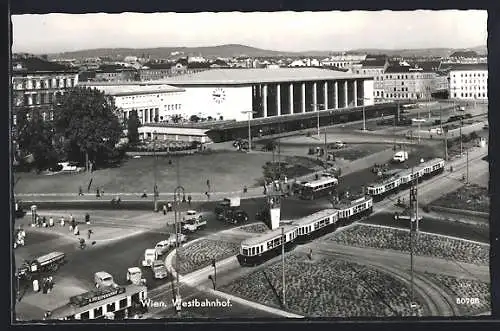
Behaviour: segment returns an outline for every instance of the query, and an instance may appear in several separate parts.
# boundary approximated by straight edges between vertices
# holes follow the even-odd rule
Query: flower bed
[[[462,187],[455,191],[443,196],[436,200],[431,203],[432,205],[444,207],[449,208],[470,210],[484,212],[489,212],[490,208],[490,201],[487,188],[481,187],[475,184],[471,184]]]
[[[269,230],[269,227],[262,223],[257,223],[259,224],[252,224],[241,227],[239,229],[246,232],[255,233],[263,233]]]
[[[205,267],[211,264],[212,259],[219,261],[234,255],[238,253],[239,249],[239,245],[234,243],[205,239],[203,239],[192,244],[183,247],[179,249],[179,257],[180,259],[179,274],[186,274]],[[174,261],[174,266],[176,265]]]
[[[456,299],[479,299],[477,300],[472,300],[472,303],[457,303],[462,316],[466,316],[477,315],[483,313],[491,312],[491,297],[490,284],[488,283],[472,279],[464,279],[445,275],[441,275],[425,272],[425,276],[432,279],[437,284],[448,289],[448,292]]]
[[[482,265],[489,265],[489,246],[482,245],[458,239],[449,238],[423,233],[418,233],[418,240],[414,239],[415,244],[414,251],[415,255],[430,256],[457,261]],[[337,232],[327,239],[344,245],[382,249],[389,249],[410,253],[410,232],[405,230],[376,227],[364,225],[357,225],[350,228]]]
[[[312,262],[304,255],[295,253],[286,256],[286,277],[287,281],[286,294],[287,310],[309,317],[347,317],[362,316],[366,317],[401,316],[410,316],[410,291],[404,284],[387,274],[366,266],[346,261],[326,257],[322,258],[316,257]],[[280,298],[282,291],[282,266],[280,262],[276,262],[265,269],[256,271],[221,287],[220,290],[263,304],[280,308]],[[419,315],[423,315],[423,309],[419,308]],[[422,302],[419,297],[416,302]]]

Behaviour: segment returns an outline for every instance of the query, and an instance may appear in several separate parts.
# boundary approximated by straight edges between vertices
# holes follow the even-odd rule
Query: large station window
[[[85,311],[87,312],[81,313],[81,320],[88,320],[90,316],[90,315],[89,311]]]

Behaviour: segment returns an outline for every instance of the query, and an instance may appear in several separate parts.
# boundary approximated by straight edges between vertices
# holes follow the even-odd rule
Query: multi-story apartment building
[[[488,99],[488,72],[487,63],[481,64],[454,64],[448,67],[449,95],[451,99],[474,100],[482,100],[484,101]]]
[[[434,82],[437,76],[437,73],[431,69],[422,67],[417,64],[411,65],[403,62],[396,65],[389,66],[386,70],[383,76],[383,98],[393,100],[405,100],[430,99],[431,95],[434,90]]]
[[[97,81],[115,82],[119,82],[136,81],[137,79],[137,71],[132,68],[116,68],[113,66],[105,67],[101,66],[100,69],[96,70],[95,79]]]
[[[45,61],[35,57],[26,57],[22,58],[13,58],[12,84],[13,102],[14,126],[16,113],[19,108],[24,107],[34,110],[40,110],[44,118],[51,115],[53,105],[59,102],[63,94],[78,84],[78,73],[77,71],[58,64]]]
[[[368,75],[374,77],[374,86],[373,95],[375,102],[382,102],[384,99],[384,71],[388,68],[389,64],[387,56],[383,55],[367,55],[366,59],[360,63],[359,67],[353,68],[353,72],[357,74]]]

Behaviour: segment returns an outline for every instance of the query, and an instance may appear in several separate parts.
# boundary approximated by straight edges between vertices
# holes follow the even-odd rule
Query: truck
[[[408,160],[408,152],[402,151],[398,151],[400,152],[395,153],[393,157],[393,162],[402,163]]]
[[[229,197],[225,198],[216,206],[215,213],[218,220],[234,224],[242,223],[248,221],[248,216],[246,212],[240,208],[241,201],[240,197]]]
[[[35,259],[25,261],[22,265],[17,271],[17,277],[25,279],[30,280],[38,274],[46,272],[54,272],[58,270],[60,266],[66,263],[65,257],[65,253],[59,252],[52,252],[41,256]]]
[[[185,221],[182,227],[182,231],[184,232],[188,232],[190,233],[195,232],[200,229],[202,229],[206,226],[207,222],[201,216],[197,218],[188,219],[190,220]]]

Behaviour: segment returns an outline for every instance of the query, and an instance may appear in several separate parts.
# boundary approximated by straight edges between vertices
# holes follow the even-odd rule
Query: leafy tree
[[[196,123],[200,121],[200,119],[197,115],[193,115],[190,117],[190,121]]]
[[[57,131],[60,135],[64,144],[64,149],[69,160],[84,163],[87,153],[89,160],[98,165],[108,164],[111,158],[116,157],[116,151],[115,147],[122,135],[122,128],[117,113],[117,109],[112,98],[97,90],[88,88],[81,88],[79,87],[72,90],[65,95],[62,101],[61,105],[57,106],[54,113],[54,123]]]
[[[127,137],[128,135],[129,144],[134,145],[138,143],[139,141],[139,135],[138,128],[139,128],[141,124],[138,117],[137,112],[136,110],[132,110],[130,114],[127,124]]]
[[[59,156],[54,146],[55,135],[51,121],[45,121],[39,112],[30,110],[26,108],[22,108],[17,111],[16,122],[18,142],[21,154],[28,155],[33,155],[34,160],[34,164],[39,171],[50,167],[57,163]]]

